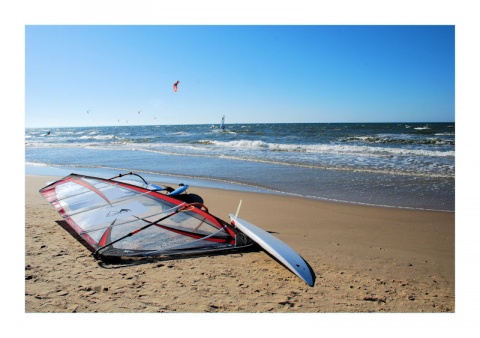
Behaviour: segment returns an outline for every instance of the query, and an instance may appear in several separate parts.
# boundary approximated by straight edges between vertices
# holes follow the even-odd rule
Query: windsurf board
[[[229,215],[232,224],[249,237],[274,257],[277,259],[300,278],[306,282],[309,286],[313,286],[315,282],[315,274],[308,264],[298,253],[285,243],[276,237],[255,225],[247,221],[232,214]]]

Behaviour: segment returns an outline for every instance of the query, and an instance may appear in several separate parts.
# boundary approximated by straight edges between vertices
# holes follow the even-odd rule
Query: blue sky
[[[222,115],[226,115],[226,123],[341,122],[430,122],[455,120],[455,26],[292,26],[288,25],[234,26],[215,25],[99,26],[26,25],[25,31],[25,127],[53,127],[57,126],[218,123]],[[178,93],[173,91],[172,84],[180,79]]]

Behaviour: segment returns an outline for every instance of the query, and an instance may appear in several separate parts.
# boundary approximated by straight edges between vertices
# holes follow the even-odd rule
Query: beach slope
[[[310,265],[316,274],[316,284],[310,287],[266,253],[259,249],[243,252],[156,261],[137,265],[105,265],[95,261],[90,252],[57,223],[62,218],[38,192],[52,177],[26,175],[25,272],[25,312],[275,312],[455,312],[455,213],[384,208],[333,203],[285,196],[191,187],[188,192],[201,196],[212,214],[228,221],[228,213],[234,213],[242,198],[241,217],[272,233],[297,251]]]

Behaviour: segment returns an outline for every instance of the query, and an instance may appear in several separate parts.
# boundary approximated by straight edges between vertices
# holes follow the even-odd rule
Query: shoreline
[[[201,188],[245,192],[250,192],[288,197],[300,198],[322,202],[373,207],[413,210],[455,213],[455,210],[450,210],[426,208],[375,204],[355,201],[342,200],[330,198],[297,194],[299,193],[281,191],[270,188],[252,185],[243,183],[227,181],[214,178],[209,178],[191,177],[187,175],[161,174],[146,173],[141,171],[133,171],[140,174],[149,181],[153,183],[171,186],[175,186],[180,182],[187,180],[190,186],[196,186]],[[71,168],[72,170],[66,170],[70,167],[25,164],[25,171],[26,175],[39,176],[51,176],[59,178],[66,176],[73,172],[81,173],[87,175],[102,177],[108,177],[107,172],[111,171],[111,176],[116,175],[120,170],[112,171],[115,169],[101,168],[86,170],[74,170],[75,168]],[[129,172],[126,168],[123,172]],[[174,181],[178,183],[171,183]]]
[[[196,313],[215,312],[252,313],[377,312],[415,313],[420,312],[455,312],[455,212],[411,210],[357,205],[320,201],[298,197],[271,195],[261,193],[190,187],[187,192],[201,196],[211,213],[225,220],[236,209],[241,198],[243,202],[240,216],[270,232],[293,248],[310,264],[317,277],[314,287],[310,287],[261,250],[230,254],[198,256],[189,258],[161,260],[151,263],[114,268],[101,266],[94,260],[89,251],[56,223],[61,217],[38,192],[49,180],[60,178],[56,176],[25,175],[25,312],[168,312]]]

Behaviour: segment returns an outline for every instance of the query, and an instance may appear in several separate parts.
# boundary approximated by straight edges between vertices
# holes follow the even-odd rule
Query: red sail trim
[[[101,197],[109,204],[111,203],[107,197],[98,189],[92,185],[81,178],[76,178],[72,176],[71,175],[68,179],[67,177],[67,181],[71,181],[83,186],[88,189],[91,190],[97,194]]]
[[[98,244],[100,247],[103,246],[104,246],[111,242],[111,232],[114,225],[117,219],[115,219],[110,225],[102,236]]]
[[[98,244],[98,246],[103,246],[107,245],[110,241],[111,229],[113,228],[109,227],[102,236]]]
[[[58,201],[56,190],[57,185],[62,184],[64,183],[64,179],[60,180],[52,183],[48,186],[41,189],[40,192],[42,195],[48,202],[53,204],[54,202]]]
[[[65,220],[72,230],[74,230],[79,236],[83,238],[85,242],[89,245],[89,249],[93,252],[98,246],[98,244],[92,237],[83,231],[85,230],[81,228],[81,227],[77,225],[75,221],[71,218],[66,216]]]
[[[63,180],[56,182],[49,186],[40,190],[40,192],[45,199],[54,206],[57,211],[61,216],[65,218],[67,215],[67,213],[61,205],[58,199],[55,188],[59,183],[63,183],[65,181]]]
[[[49,203],[53,203],[58,202],[58,198],[55,190],[58,185],[63,184],[69,181],[76,183],[96,193],[102,198],[110,205],[110,200],[98,189],[94,186],[84,180],[76,174],[72,174],[64,178],[55,182],[48,186],[40,190],[40,193],[46,198]],[[87,178],[89,176],[83,176]],[[108,181],[107,179],[102,181]]]

